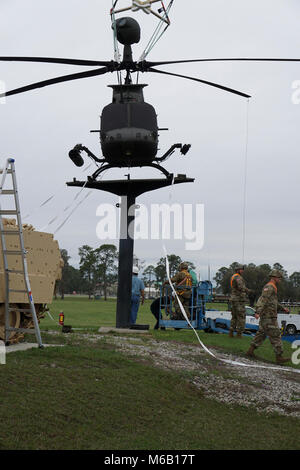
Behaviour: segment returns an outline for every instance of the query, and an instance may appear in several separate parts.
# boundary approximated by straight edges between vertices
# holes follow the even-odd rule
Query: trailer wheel
[[[16,310],[14,311],[10,311],[9,320],[9,324],[11,327],[18,328],[20,327],[20,322],[21,316],[19,311],[18,310],[18,306],[15,304],[10,304],[11,309],[12,308],[16,308]],[[5,337],[5,305],[1,303],[0,308],[0,339],[4,339]],[[11,332],[9,336],[9,342],[17,342],[17,339],[19,335],[20,337],[20,333],[16,332]]]
[[[297,330],[295,326],[296,325],[290,324],[286,326],[286,334],[292,336],[290,335],[295,335],[297,332]]]

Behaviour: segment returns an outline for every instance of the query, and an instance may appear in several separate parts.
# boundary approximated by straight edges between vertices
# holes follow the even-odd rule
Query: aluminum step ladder
[[[3,260],[5,284],[5,345],[9,344],[9,339],[11,332],[16,331],[26,333],[35,333],[37,342],[40,348],[44,347],[42,343],[41,335],[33,298],[31,290],[26,257],[26,252],[24,244],[22,224],[20,208],[17,185],[15,167],[15,160],[11,158],[7,159],[5,168],[1,170],[2,176],[0,187],[0,232],[2,247]],[[26,312],[31,313],[34,324],[34,329],[26,328],[15,328],[10,326],[10,311]],[[29,309],[11,308],[10,296],[11,293],[27,293]],[[10,287],[11,283],[10,278],[11,274],[18,274],[23,275],[24,283],[24,289],[13,289]],[[2,217],[6,215],[12,215],[16,216],[17,222],[17,226],[12,230],[5,230]],[[8,256],[16,256],[21,258],[22,262],[22,269],[9,269]],[[7,249],[6,236],[13,237],[18,237],[20,249],[14,250]],[[13,196],[14,200],[14,209],[4,210],[2,208],[1,200],[3,200],[3,196]],[[11,175],[12,179],[12,188],[4,190],[4,186],[7,175]]]

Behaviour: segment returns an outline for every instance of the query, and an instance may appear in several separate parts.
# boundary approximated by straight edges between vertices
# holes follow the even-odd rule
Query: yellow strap
[[[176,285],[176,289],[180,286],[184,284],[184,287],[191,287],[192,285],[192,278],[188,271],[182,271],[184,272],[186,276],[180,283]],[[182,295],[182,294],[189,289],[178,290],[177,293],[178,295]]]
[[[233,287],[233,281],[235,277],[240,276],[241,275],[237,273],[235,274],[231,277],[231,287]]]
[[[274,288],[277,294],[278,289],[277,288],[277,287],[274,282],[271,281],[266,284],[268,285],[272,285]]]

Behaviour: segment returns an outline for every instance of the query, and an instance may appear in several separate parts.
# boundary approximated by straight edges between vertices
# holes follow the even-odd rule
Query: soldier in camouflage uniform
[[[190,312],[189,308],[190,304],[190,298],[192,294],[192,277],[188,270],[188,263],[182,262],[179,266],[179,272],[175,274],[176,275],[171,278],[171,282],[175,284],[175,289],[180,300],[182,304],[188,318],[190,319]],[[184,319],[176,296],[174,302],[175,311],[172,315],[172,320],[184,320]],[[165,281],[163,285],[169,284],[169,281]]]
[[[289,359],[282,356],[283,350],[280,331],[277,320],[277,312],[279,308],[287,312],[289,311],[283,306],[278,303],[277,296],[277,287],[283,276],[279,270],[273,269],[270,274],[270,280],[264,287],[256,306],[256,315],[260,317],[259,328],[254,338],[246,355],[251,357],[255,357],[254,350],[260,346],[268,336],[276,356],[276,361],[279,365],[290,360]]]
[[[244,266],[238,265],[235,273],[231,278],[231,294],[230,298],[231,304],[231,323],[229,333],[229,337],[234,337],[234,331],[237,331],[237,338],[241,338],[245,327],[245,319],[246,315],[245,308],[248,298],[248,294],[252,291],[246,287],[244,279],[242,278],[242,274],[244,271]]]

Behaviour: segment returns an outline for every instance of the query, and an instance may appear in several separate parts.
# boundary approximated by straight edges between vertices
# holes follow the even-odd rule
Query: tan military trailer
[[[52,234],[36,231],[31,225],[23,224],[23,235],[27,261],[29,278],[37,316],[39,321],[45,316],[47,304],[52,302],[55,286],[55,282],[61,278],[63,262],[61,258],[58,242],[54,239]],[[31,312],[19,312],[16,308],[23,309],[29,309],[27,293],[11,292],[9,299],[12,307],[16,307],[15,311],[10,311],[10,326],[16,328],[31,328],[34,326]],[[2,245],[0,240],[0,339],[5,340],[5,280],[3,264]],[[23,274],[10,274],[10,289],[24,290],[25,286]],[[22,270],[22,261],[20,256],[12,255],[8,257],[8,269]],[[19,249],[19,238],[11,235],[6,237],[7,250],[14,250]],[[16,220],[12,219],[3,219],[3,224],[6,230],[16,230]],[[12,332],[9,338],[10,343],[15,343],[24,337],[24,334],[17,332]]]

